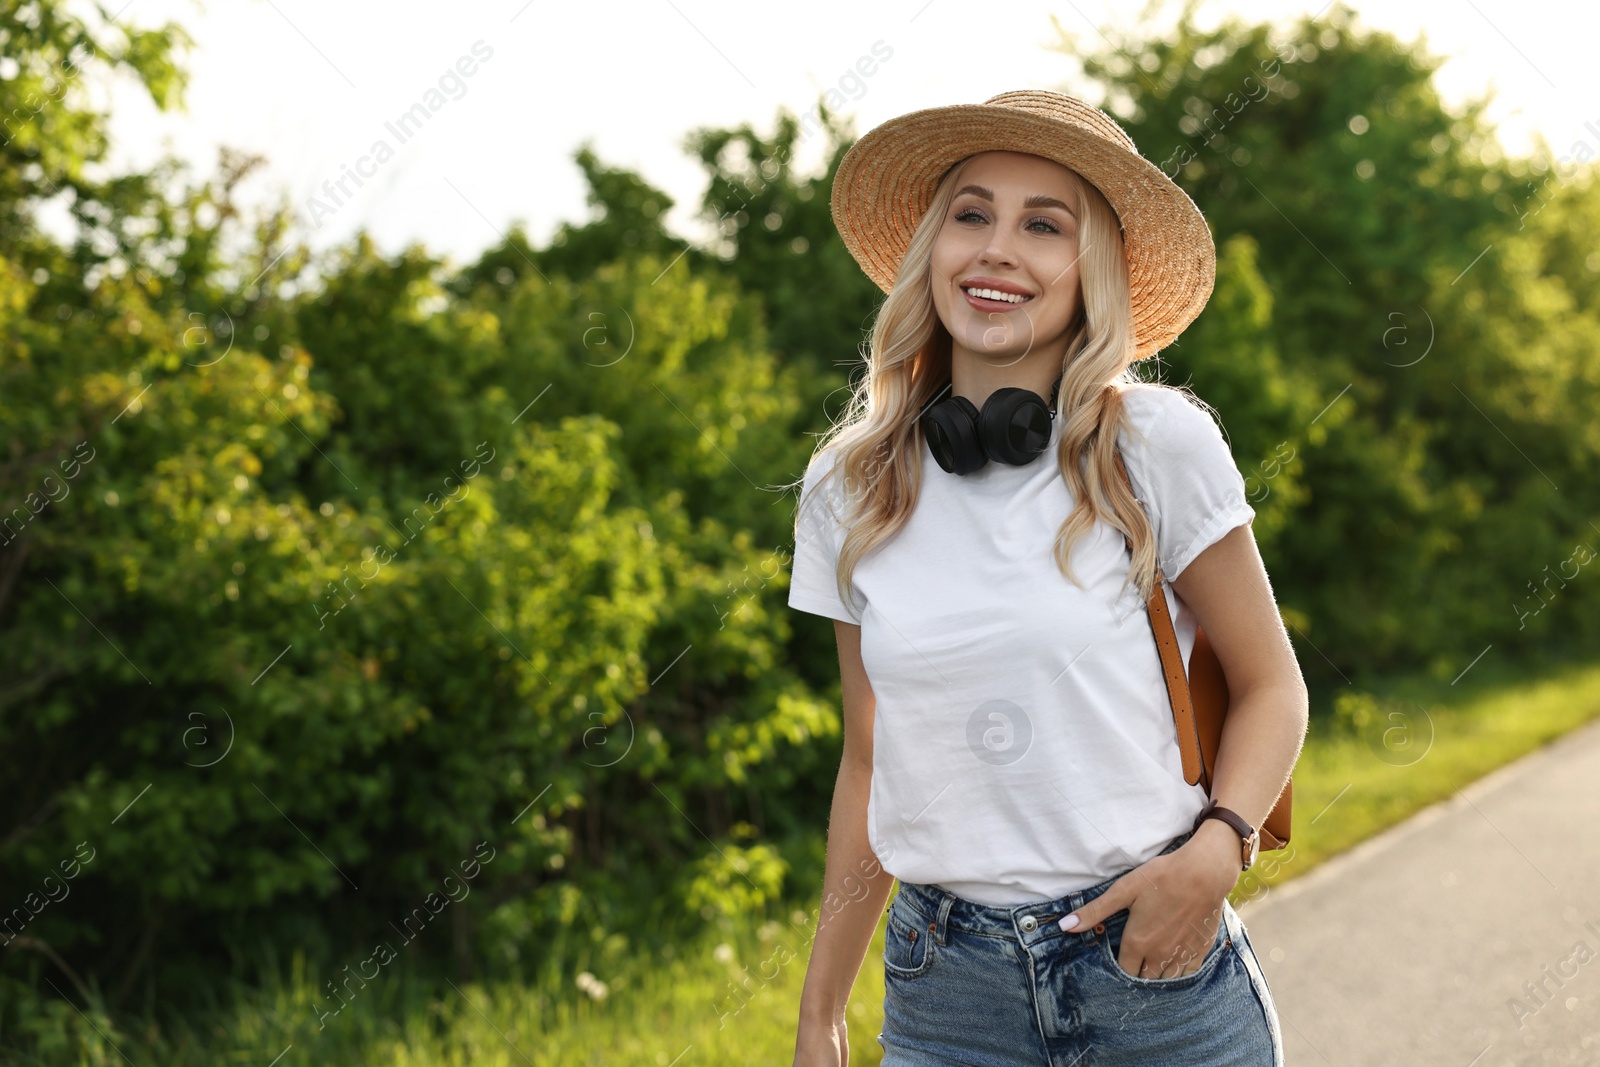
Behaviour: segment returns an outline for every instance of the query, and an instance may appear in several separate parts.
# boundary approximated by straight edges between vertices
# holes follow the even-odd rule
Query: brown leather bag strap
[[[1146,605],[1163,670],[1180,751],[1184,776],[1188,784],[1203,784],[1209,794],[1211,787],[1210,774],[1203,761],[1198,728],[1181,651],[1165,596],[1163,575],[1157,567],[1151,596]],[[1118,470],[1129,491],[1137,497],[1119,450],[1115,457]],[[1131,555],[1132,548],[1131,539],[1123,535]]]

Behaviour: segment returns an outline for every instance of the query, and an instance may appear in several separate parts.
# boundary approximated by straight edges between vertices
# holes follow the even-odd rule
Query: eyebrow
[[[1024,209],[1043,208],[1055,208],[1061,210],[1076,219],[1076,214],[1068,205],[1057,199],[1043,194],[1035,194],[1030,196],[1025,200],[1023,205]],[[993,192],[986,187],[974,184],[967,184],[957,191],[957,196],[967,193],[971,193],[991,202],[995,199]]]

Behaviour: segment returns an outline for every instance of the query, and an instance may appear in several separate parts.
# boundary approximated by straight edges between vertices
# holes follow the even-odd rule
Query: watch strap
[[[1197,830],[1206,819],[1215,818],[1221,820],[1231,827],[1240,837],[1242,841],[1248,841],[1257,831],[1244,818],[1231,810],[1211,802],[1201,813],[1193,826]]]

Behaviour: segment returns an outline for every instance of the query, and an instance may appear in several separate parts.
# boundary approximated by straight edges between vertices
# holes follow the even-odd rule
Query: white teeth
[[[977,288],[970,288],[965,290],[975,297],[1012,303],[1021,303],[1032,298],[1031,297],[994,290]]]

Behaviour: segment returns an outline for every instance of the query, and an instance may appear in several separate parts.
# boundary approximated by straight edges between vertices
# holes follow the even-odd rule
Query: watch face
[[[1259,833],[1253,833],[1244,843],[1244,869],[1248,870],[1255,862],[1258,856],[1259,848]]]

